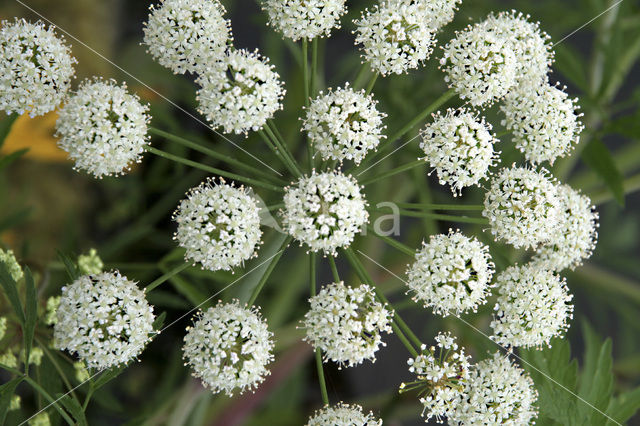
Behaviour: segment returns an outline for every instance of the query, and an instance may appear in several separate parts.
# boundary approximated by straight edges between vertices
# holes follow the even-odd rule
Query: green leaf
[[[30,149],[26,148],[11,153],[1,158],[0,159],[0,170],[1,170],[9,165],[29,151],[29,150]]]
[[[106,370],[100,374],[100,376],[91,384],[93,391],[95,391],[102,387],[117,377],[126,369],[127,365],[122,365],[120,366],[113,367],[110,369]]]
[[[15,392],[16,387],[24,380],[20,377],[18,377],[4,384],[0,385],[0,424],[4,424],[7,412],[12,398]]]
[[[614,133],[633,139],[640,139],[640,114],[636,111],[634,114],[622,116],[612,121],[605,125],[603,131],[606,133]]]
[[[156,317],[152,325],[153,329],[154,330],[158,331],[162,328],[165,322],[167,314],[164,310],[161,314]]]
[[[609,415],[618,422],[624,424],[640,410],[640,387],[638,387],[633,390],[622,394],[616,398],[613,398],[610,403],[607,413]],[[606,425],[613,424],[610,420]]]
[[[578,53],[567,44],[561,44],[555,51],[555,68],[569,80],[577,86],[584,92],[588,92],[588,80],[585,73],[584,60],[580,58]]]
[[[25,317],[20,300],[17,289],[17,285],[15,281],[12,277],[5,263],[0,261],[0,284],[3,288],[7,297],[13,308],[22,326],[26,325],[25,324]]]
[[[614,161],[609,150],[600,139],[593,139],[584,147],[581,157],[586,164],[598,174],[613,194],[615,198],[620,205],[624,205],[624,189],[623,178]]]
[[[578,389],[578,394],[597,408],[604,412],[609,404],[613,388],[612,361],[612,344],[609,338],[603,344],[590,326],[585,322],[583,322],[583,333],[585,341],[585,352],[583,370],[582,368]],[[578,419],[584,419],[584,424],[605,424],[604,419],[602,415],[586,404],[578,404]]]
[[[30,270],[27,266],[24,271],[26,290],[25,313],[25,321],[23,337],[25,353],[25,371],[28,370],[29,361],[28,363],[34,336],[37,319],[37,297],[34,280]]]
[[[63,263],[66,271],[71,281],[75,281],[81,274],[79,269],[75,262],[66,254],[58,250],[58,256]]]
[[[18,117],[18,114],[12,114],[6,117],[0,121],[0,148],[4,145],[5,140],[11,129],[13,124]]]
[[[88,424],[82,407],[77,400],[73,398],[68,395],[57,394],[57,397],[64,408],[69,412],[76,422],[76,426],[88,426]]]

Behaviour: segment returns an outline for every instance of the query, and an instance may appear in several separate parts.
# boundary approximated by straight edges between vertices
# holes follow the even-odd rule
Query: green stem
[[[328,395],[323,368],[322,357],[320,349],[315,350],[316,365],[317,371],[321,392],[322,398],[324,405],[328,405],[329,403]],[[309,257],[310,285],[310,293],[312,297],[316,295],[316,253],[311,252],[309,253]]]
[[[44,344],[36,337],[35,339],[38,345],[43,351],[52,364],[64,383],[72,397],[78,401],[78,399],[73,389],[73,387],[55,358],[51,352],[47,348],[45,344]]]
[[[318,50],[318,36],[312,40],[311,57],[311,68],[309,90],[312,97],[315,95],[316,87],[317,76]]]
[[[353,85],[354,89],[358,89],[362,86],[364,78],[367,73],[369,69],[368,63],[364,62],[358,71],[353,81]]]
[[[147,293],[154,289],[166,281],[178,274],[185,269],[190,266],[188,263],[184,263],[177,266],[171,270],[161,276],[146,286],[145,290]]]
[[[366,94],[369,95],[372,91],[379,74],[378,72],[375,72],[372,77],[367,86],[366,90]]]
[[[307,107],[309,103],[309,78],[308,73],[309,75],[308,66],[308,41],[305,37],[302,40],[302,65],[303,71],[304,103]]]
[[[265,143],[280,160],[285,166],[289,171],[291,173],[295,175],[296,173],[295,169],[290,163],[289,159],[286,155],[282,150],[278,148],[277,143],[268,136],[266,132],[267,126],[262,127],[264,128],[257,132],[264,141]]]
[[[374,235],[386,243],[404,253],[412,257],[416,256],[415,255],[415,251],[406,245],[394,239],[387,236],[381,235],[375,232],[375,231],[371,225],[367,225],[367,230]]]
[[[337,268],[336,262],[335,261],[335,257],[331,256],[328,257],[328,258],[333,277],[335,282],[337,283],[341,281],[339,275]]]
[[[57,400],[52,397],[49,393],[36,382],[28,376],[24,376],[24,380],[32,387],[38,392],[53,406],[69,425],[73,426],[75,423],[62,407],[58,404]]]
[[[425,164],[425,160],[417,160],[412,162],[398,167],[378,174],[371,178],[363,180],[360,183],[363,185],[368,185],[389,177],[403,172]]]
[[[263,138],[268,143],[267,141],[270,140],[275,148],[276,151],[282,153],[282,158],[289,171],[295,176],[301,176],[301,172],[296,164],[295,160],[288,150],[285,143],[282,145],[269,126],[267,125],[259,132]]]
[[[268,120],[267,123],[266,131],[268,134],[277,145],[280,150],[287,156],[289,160],[291,165],[295,168],[300,175],[302,174],[297,164],[295,157],[288,147],[277,127],[272,120]]]
[[[90,387],[90,388],[87,393],[84,401],[82,407],[83,407],[83,411],[86,411],[87,408],[90,400],[92,396],[94,391],[93,387]]]
[[[253,305],[265,284],[271,274],[275,268],[284,252],[290,243],[293,237],[289,236],[285,240],[276,255],[272,258],[260,280],[256,286],[253,290],[251,295],[246,304],[250,306]]]
[[[284,183],[284,182],[271,174],[244,163],[230,156],[219,153],[198,143],[191,141],[179,136],[149,126],[149,133],[163,138],[169,141],[174,142],[204,154],[212,158],[225,162],[238,168],[262,177],[271,180],[275,183]]]
[[[573,278],[572,282],[589,285],[607,292],[607,294],[616,293],[627,299],[631,299],[640,305],[640,287],[638,283],[616,274],[600,268],[594,265],[588,263],[573,271],[566,272],[569,277]]]
[[[475,218],[464,216],[449,215],[432,213],[420,212],[400,209],[399,213],[404,216],[413,217],[429,218],[438,220],[454,222],[486,225],[490,224],[486,218]]]
[[[185,159],[169,153],[160,150],[151,146],[147,146],[147,151],[153,154],[166,159],[195,168],[225,177],[249,184],[258,187],[278,192],[285,192],[282,187],[277,186],[251,178],[246,177],[205,165],[191,160]]]
[[[418,338],[410,329],[400,316],[397,310],[393,308],[386,297],[378,290],[373,281],[362,264],[355,255],[352,249],[350,248],[344,250],[345,256],[356,272],[356,273],[363,282],[371,286],[379,300],[387,305],[394,310],[394,319],[392,323],[392,326],[396,334],[414,358],[418,353],[411,343],[406,337],[404,333],[406,333],[417,346],[419,349],[422,344]]]
[[[401,208],[412,209],[441,210],[466,211],[480,211],[484,209],[484,205],[469,205],[447,204],[421,203],[409,203],[397,202],[396,205]]]

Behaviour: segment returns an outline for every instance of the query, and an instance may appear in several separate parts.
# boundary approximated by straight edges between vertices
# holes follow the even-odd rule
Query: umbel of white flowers
[[[353,404],[352,405],[341,403],[333,406],[326,406],[322,409],[317,411],[307,422],[307,426],[345,426],[349,425],[360,426],[382,426],[382,420],[375,417],[372,412],[365,414],[361,406]]]
[[[44,24],[40,22],[33,24],[17,18],[14,22],[0,21],[0,109],[9,114],[14,113],[21,114],[28,112],[32,117],[42,115],[53,110],[64,100],[74,74],[73,65],[77,62],[71,55],[71,50],[64,42],[64,38],[56,36],[53,27],[45,28]]]
[[[242,306],[235,300],[230,303],[219,303],[198,315],[193,326],[187,328],[187,333],[184,339],[183,353],[187,364],[191,367],[193,376],[201,379],[203,384],[215,393],[224,392],[230,395],[235,391],[242,393],[248,389],[252,389],[262,382],[270,372],[266,367],[273,359],[273,334],[268,330],[266,321],[262,319],[257,308]]]
[[[62,295],[56,312],[57,318],[54,327],[54,343],[57,348],[76,354],[89,367],[101,370],[130,362],[139,355],[150,339],[154,320],[153,309],[147,302],[144,291],[117,271],[81,276],[72,283],[62,288]]]

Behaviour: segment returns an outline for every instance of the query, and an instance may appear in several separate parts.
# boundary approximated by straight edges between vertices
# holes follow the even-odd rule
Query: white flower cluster
[[[450,333],[439,333],[435,338],[437,349],[434,345],[427,349],[424,344],[421,348],[421,352],[417,357],[408,360],[409,371],[417,375],[417,380],[410,383],[402,383],[400,387],[401,392],[417,389],[420,391],[420,401],[423,405],[424,409],[422,414],[427,422],[434,416],[438,422],[442,422],[442,417],[449,417],[454,411],[463,391],[469,375],[469,357],[465,355],[464,348],[460,348]]]
[[[338,247],[349,247],[355,235],[368,220],[369,215],[366,209],[367,204],[361,193],[361,188],[353,177],[344,175],[339,172],[330,172],[318,173],[314,172],[310,177],[303,176],[293,187],[287,187],[284,197],[283,224],[287,232],[297,240],[308,245],[311,251],[317,252],[321,250],[329,254],[335,254]]]
[[[364,52],[362,56],[369,63],[373,70],[383,75],[387,75],[392,73],[401,74],[418,67],[428,59],[433,50],[437,31],[452,20],[459,0],[382,0],[370,10],[366,9],[360,20],[354,21],[356,25],[356,44],[361,44]]]
[[[573,316],[573,307],[570,303],[573,297],[569,293],[564,279],[545,269],[532,265],[516,266],[508,268],[498,275],[496,279],[496,285],[498,289],[498,298],[494,308],[495,316],[491,323],[494,335],[493,339],[500,344],[517,347],[534,347],[541,348],[544,344],[548,345],[551,338],[558,336],[562,336],[569,326],[569,322]]]
[[[477,363],[472,368],[460,401],[457,405],[455,412],[448,418],[451,425],[494,425],[498,424],[521,425],[530,425],[538,415],[535,405],[538,395],[531,378],[526,372],[516,365],[511,363],[508,357],[495,353],[492,357]]]
[[[40,22],[33,24],[22,19],[12,22],[0,21],[0,110],[4,110],[7,114],[29,112],[31,117],[42,115],[53,110],[64,100],[74,74],[74,65],[76,61],[71,55],[71,49],[64,44],[64,38],[55,36],[54,27],[45,28],[44,24]]]
[[[596,245],[598,222],[598,213],[594,209],[589,198],[575,190],[568,185],[561,185],[557,187],[561,213],[560,226],[550,245],[540,247],[531,262],[551,270],[560,271],[566,268],[574,268],[590,257]]]
[[[78,256],[77,262],[79,270],[81,274],[85,274],[92,275],[101,273],[103,270],[104,264],[98,254],[96,249],[94,247],[86,254]]]
[[[487,18],[487,24],[500,29],[511,44],[511,48],[516,55],[516,85],[526,85],[533,86],[545,83],[549,69],[553,62],[553,51],[549,43],[550,36],[539,29],[539,22],[528,22],[529,16],[512,10],[511,12],[501,12],[496,15],[490,14]]]
[[[433,123],[427,125],[421,132],[422,141],[420,147],[427,156],[422,158],[429,163],[437,172],[440,184],[450,186],[454,196],[459,195],[464,187],[475,185],[488,174],[489,167],[493,165],[497,157],[493,145],[498,141],[491,132],[492,126],[481,118],[466,109],[462,108],[456,110],[448,109],[444,116],[438,111],[433,117]]]
[[[296,41],[300,39],[310,40],[317,37],[328,36],[333,28],[340,28],[339,18],[346,12],[345,0],[262,0],[262,8],[267,12],[269,19],[269,24],[286,37]]]
[[[221,57],[222,63],[222,68],[214,67],[202,71],[195,82],[200,86],[196,98],[199,104],[198,111],[202,114],[216,127],[222,126],[226,133],[246,134],[248,130],[256,131],[262,128],[268,119],[272,117],[277,110],[282,109],[282,101],[285,91],[277,73],[269,63],[268,58],[260,56],[257,52],[250,52],[246,50],[230,50],[227,54]]]
[[[147,46],[148,53],[162,65],[170,69],[175,73],[195,72],[201,69],[215,67],[217,62],[223,59],[228,44],[232,42],[230,23],[223,16],[226,12],[219,0],[161,0],[159,7],[152,5],[148,20],[144,25],[144,42]]]
[[[548,68],[552,61],[552,53],[547,41],[549,37],[540,31],[538,23],[530,23],[525,16],[511,12],[491,15],[484,21],[468,26],[465,30],[456,33],[456,37],[445,46],[441,64],[446,74],[445,80],[460,96],[474,106],[490,105],[495,101],[501,99],[511,90],[521,83],[538,84],[546,79]]]
[[[524,85],[508,94],[501,108],[506,117],[501,123],[512,133],[517,148],[524,153],[526,159],[534,164],[547,161],[552,165],[556,158],[565,156],[579,141],[579,136],[584,127],[579,120],[581,114],[577,114],[577,99],[569,99],[567,94],[560,88],[546,83],[533,85]]]
[[[4,265],[7,271],[16,282],[20,281],[24,277],[23,271],[16,258],[13,251],[9,249],[5,251],[5,250],[0,249],[0,262],[4,263]]]
[[[220,303],[200,314],[192,327],[188,327],[184,338],[183,355],[191,369],[193,376],[201,379],[203,384],[215,393],[223,391],[229,395],[237,389],[242,394],[245,390],[255,388],[270,372],[266,367],[274,358],[272,354],[274,344],[272,338],[273,334],[268,329],[266,321],[264,321],[256,308],[248,308],[242,306],[235,300],[230,303]]]
[[[514,166],[510,168],[505,168],[492,180],[490,189],[485,193],[484,208],[482,213],[489,221],[493,235],[511,244],[517,248],[528,248],[547,243],[552,240],[557,232],[561,215],[560,204],[556,187],[551,179],[547,177],[548,172],[543,169],[539,172],[526,168]]]
[[[385,345],[381,338],[381,332],[391,333],[390,321],[394,313],[375,300],[375,293],[368,285],[363,284],[356,288],[345,286],[343,282],[328,284],[316,295],[310,298],[311,309],[305,314],[303,322],[306,333],[305,340],[325,353],[325,360],[329,359],[337,363],[341,366],[345,365],[349,367],[360,364],[366,359],[375,360],[375,354],[381,345]]]
[[[494,271],[494,265],[491,261],[488,248],[475,238],[470,238],[458,232],[450,231],[448,235],[441,234],[432,236],[428,244],[424,243],[422,249],[416,252],[415,261],[407,271],[407,284],[411,291],[415,293],[413,300],[421,302],[428,308],[432,308],[436,314],[445,315],[453,314],[457,315],[472,310],[476,312],[478,306],[484,303],[490,291],[490,284]]]
[[[381,134],[384,128],[382,121],[386,114],[378,111],[376,107],[377,103],[371,95],[366,95],[364,90],[358,91],[351,89],[348,84],[343,88],[339,88],[326,94],[322,93],[309,104],[303,126],[303,130],[307,132],[311,142],[324,160],[330,159],[342,161],[346,159],[359,164],[370,150],[375,150],[381,139],[385,137]]]
[[[75,162],[75,169],[85,171],[100,179],[105,176],[125,174],[130,169],[132,163],[140,162],[142,155],[148,142],[147,127],[150,120],[147,106],[142,104],[137,96],[127,92],[126,83],[119,87],[114,80],[103,81],[99,79],[85,81],[62,109],[56,124],[56,134],[60,139],[58,144]]]
[[[153,309],[147,302],[144,291],[116,270],[95,275],[83,275],[71,284],[62,288],[61,300],[57,310],[57,320],[54,326],[54,343],[57,348],[74,353],[89,367],[101,370],[114,366],[128,363],[139,355],[150,339],[154,320]]]
[[[307,426],[382,426],[383,421],[375,417],[372,412],[365,414],[361,406],[355,404],[351,405],[340,402],[340,403],[334,406],[326,406],[322,409],[317,411],[308,421]]]
[[[201,264],[202,268],[213,271],[220,270],[229,270],[241,264],[255,255],[256,246],[260,244],[261,237],[259,209],[253,197],[242,187],[238,188],[224,183],[216,184],[211,178],[188,192],[186,199],[182,200],[173,217],[178,226],[174,238],[180,246],[186,249],[185,260]]]

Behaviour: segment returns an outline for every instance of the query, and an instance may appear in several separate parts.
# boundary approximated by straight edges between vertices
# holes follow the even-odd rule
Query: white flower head
[[[493,425],[497,424],[524,425],[532,424],[537,416],[537,409],[535,405],[538,395],[531,378],[524,370],[512,363],[507,356],[496,353],[492,357],[479,362],[471,368],[470,374],[460,400],[449,419],[450,424],[457,425]]]
[[[182,200],[173,217],[178,226],[174,238],[180,246],[186,249],[185,260],[200,264],[203,269],[214,271],[231,269],[242,264],[256,254],[256,248],[261,242],[261,237],[259,209],[255,200],[244,187],[237,188],[226,183],[221,178],[219,185],[212,179],[208,179],[188,192],[186,199]]]
[[[150,5],[151,11],[148,20],[144,25],[144,42],[147,46],[148,53],[163,66],[168,68],[175,73],[195,72],[203,68],[215,67],[217,62],[223,59],[228,45],[232,45],[232,38],[230,24],[223,16],[226,12],[219,0],[161,0],[159,6]]]
[[[199,378],[205,386],[215,393],[224,392],[230,395],[237,390],[241,393],[248,389],[255,389],[270,373],[266,366],[274,359],[272,352],[274,345],[272,338],[273,334],[268,329],[266,321],[262,318],[257,308],[242,306],[235,300],[229,303],[220,303],[199,314],[193,326],[187,328],[187,333],[184,338],[183,355],[187,363],[191,367],[193,376]]]
[[[550,270],[560,271],[566,268],[574,269],[591,256],[597,241],[598,215],[589,198],[575,190],[568,185],[561,185],[557,187],[560,203],[561,215],[559,231],[554,236],[550,244],[538,248],[536,255],[532,258],[532,262]]]
[[[492,126],[484,120],[484,116],[480,118],[475,114],[463,108],[455,110],[449,108],[444,116],[438,111],[433,117],[433,123],[428,124],[421,132],[422,139],[420,147],[426,155],[423,159],[428,162],[437,173],[440,184],[450,186],[454,196],[459,195],[464,187],[475,185],[488,174],[490,168],[495,162],[498,154],[494,152],[494,143],[499,142],[491,132]]]
[[[83,275],[71,284],[63,287],[60,302],[56,311],[57,320],[54,326],[54,342],[57,348],[74,353],[89,367],[101,370],[130,362],[140,354],[150,339],[154,322],[153,308],[147,302],[144,291],[117,271],[113,271],[92,275]]]
[[[105,176],[126,174],[130,169],[132,164],[140,162],[148,142],[147,128],[150,120],[147,106],[141,103],[137,95],[128,93],[126,84],[118,85],[112,80],[93,79],[83,82],[76,93],[70,97],[67,103],[61,110],[56,125],[56,136],[60,138],[58,145],[69,154],[70,158],[75,162],[75,169],[85,171],[100,179]]]
[[[420,401],[424,407],[422,415],[425,416],[425,421],[429,421],[433,416],[440,424],[443,417],[448,417],[455,409],[457,403],[462,395],[469,373],[469,357],[465,353],[464,348],[459,348],[453,336],[449,333],[439,333],[435,338],[436,346],[427,347],[422,345],[420,354],[416,357],[408,360],[409,370],[417,376],[416,380],[410,383],[401,383],[400,392],[419,390],[420,394]]]
[[[362,45],[364,59],[369,63],[373,70],[384,75],[395,73],[401,74],[418,67],[428,59],[432,52],[437,31],[452,20],[459,0],[383,0],[370,10],[364,10],[360,20],[354,21],[356,28],[356,44]]]
[[[539,85],[546,82],[548,71],[553,62],[554,53],[549,42],[551,36],[540,30],[539,22],[529,22],[530,16],[512,10],[512,11],[489,15],[486,20],[487,24],[500,29],[506,38],[516,56],[516,76],[517,84]]]
[[[561,216],[560,203],[556,187],[545,169],[539,172],[514,165],[510,168],[503,169],[491,182],[491,186],[485,195],[483,215],[490,220],[491,231],[496,238],[503,240],[517,248],[530,248],[549,242],[557,232]]]
[[[333,406],[326,406],[322,409],[315,412],[313,416],[308,420],[307,426],[382,426],[383,421],[375,417],[372,412],[365,414],[361,406],[355,404],[351,405],[340,402],[340,403]]]
[[[55,35],[53,26],[46,27],[41,21],[33,24],[21,19],[13,22],[0,21],[0,110],[4,110],[7,114],[28,112],[31,117],[42,115],[53,110],[64,100],[74,74],[73,67],[76,61],[71,55],[71,51],[62,38]]]
[[[533,347],[540,348],[544,345],[548,345],[551,338],[558,336],[562,336],[569,326],[569,322],[573,316],[573,307],[570,303],[573,297],[569,292],[564,279],[552,272],[534,265],[516,266],[508,268],[498,275],[496,279],[496,285],[498,289],[498,298],[494,308],[495,314],[491,324],[494,336],[491,337],[499,344],[517,347]]]
[[[517,82],[518,60],[504,28],[494,25],[489,21],[484,21],[473,25],[469,25],[465,30],[457,32],[455,37],[443,49],[443,55],[439,63],[446,74],[445,79],[449,86],[455,90],[460,97],[475,107],[490,105],[497,100],[502,99]]]
[[[362,226],[368,222],[369,215],[366,209],[367,204],[361,192],[361,188],[353,177],[337,172],[314,173],[310,177],[302,176],[295,185],[287,188],[284,197],[284,209],[281,213],[285,230],[297,240],[308,245],[311,251],[317,252],[321,250],[328,254],[335,254],[337,248],[349,246]]]
[[[13,251],[11,249],[5,250],[0,249],[0,262],[4,263],[4,265],[10,275],[14,281],[18,282],[23,278],[24,274],[22,269],[15,256]]]
[[[356,288],[345,286],[343,282],[328,284],[316,295],[310,298],[311,309],[305,314],[303,322],[306,333],[305,340],[323,351],[325,360],[329,359],[337,363],[341,368],[344,364],[348,367],[357,365],[368,359],[375,361],[375,354],[381,345],[386,346],[381,337],[382,332],[391,333],[390,321],[394,313],[376,300],[374,291],[367,285],[363,284]]]
[[[262,0],[262,8],[267,12],[269,19],[269,24],[285,37],[293,40],[306,39],[310,40],[318,37],[329,36],[332,28],[340,28],[339,18],[346,12],[345,0]]]
[[[570,99],[563,89],[545,82],[544,84],[528,85],[523,85],[514,90],[507,95],[501,109],[505,116],[502,125],[512,132],[516,146],[530,163],[536,164],[547,161],[552,165],[557,157],[563,157],[571,151],[579,141],[580,134],[584,128],[579,119],[583,115],[577,113],[577,99]]]
[[[371,95],[366,95],[364,90],[358,91],[351,89],[348,84],[344,87],[329,91],[326,95],[322,93],[309,104],[303,126],[303,130],[307,132],[311,142],[324,160],[330,159],[342,161],[346,159],[359,164],[369,151],[377,148],[381,138],[385,137],[382,133],[385,127],[381,122],[387,115],[377,110],[377,103]]]
[[[494,265],[491,261],[488,247],[481,243],[475,238],[469,238],[458,231],[454,232],[450,230],[448,235],[440,234],[432,236],[429,243],[423,243],[422,249],[416,252],[415,261],[407,271],[407,284],[411,292],[416,293],[413,297],[414,301],[423,303],[426,308],[432,308],[436,314],[445,315],[453,314],[458,315],[471,310],[475,313],[480,305],[484,304],[490,292],[490,285],[494,270]]]
[[[249,130],[257,131],[261,129],[268,119],[272,118],[276,111],[282,109],[282,100],[285,94],[285,90],[278,74],[267,58],[260,55],[256,51],[252,53],[246,50],[231,50],[223,59],[222,68],[214,67],[202,72],[195,81],[200,87],[197,93],[198,111],[202,114],[216,127],[222,127],[226,133],[246,134]]]

